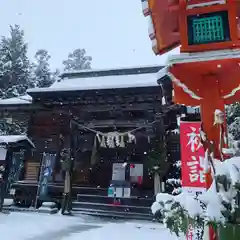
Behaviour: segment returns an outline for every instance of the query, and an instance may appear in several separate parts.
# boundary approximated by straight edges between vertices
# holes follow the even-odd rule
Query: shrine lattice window
[[[230,34],[228,18],[228,13],[223,11],[221,12],[217,12],[205,14],[196,15],[192,15],[188,17],[188,37],[189,45],[205,44],[210,43],[214,43],[228,41],[230,40]]]

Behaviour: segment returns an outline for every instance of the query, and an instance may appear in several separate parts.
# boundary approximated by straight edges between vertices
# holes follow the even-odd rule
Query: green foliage
[[[227,107],[227,120],[229,133],[231,134],[234,140],[240,140],[240,102],[233,104]]]
[[[30,80],[29,82],[30,66],[29,61],[27,55],[27,45],[24,40],[24,33],[21,29],[19,25],[10,26],[10,37],[2,37],[0,44],[0,80],[1,98],[7,98],[22,95],[25,93],[27,88],[32,86]]]
[[[188,225],[188,216],[186,211],[180,204],[180,203],[172,201],[166,201],[165,203],[163,202],[158,203],[162,206],[162,207],[160,211],[161,212],[161,216],[166,226],[171,232],[176,234],[179,238],[181,232],[182,233],[186,234],[187,233]]]
[[[181,233],[187,234],[188,222],[186,211],[181,207],[181,206],[179,203],[175,202],[176,203],[173,203],[170,210],[172,213],[166,217],[166,222],[165,222],[167,227],[170,231],[175,233],[179,238],[180,234]]]
[[[17,135],[26,134],[27,130],[27,122],[16,122],[14,121],[10,123],[4,119],[1,119],[0,122],[0,135]]]
[[[152,174],[157,171],[158,172],[162,171],[164,168],[164,164],[168,163],[167,162],[167,158],[166,145],[164,140],[164,136],[162,134],[162,136],[154,138],[151,139],[151,149],[146,158],[146,159],[145,163],[149,170],[149,173]]]
[[[37,51],[34,58],[35,58],[35,60],[31,67],[32,67],[33,81],[36,87],[38,87],[42,88],[51,86],[53,82],[54,82],[56,78],[55,74],[52,73],[50,69],[50,66],[49,61],[51,57],[48,52],[48,51],[44,49],[41,49]]]
[[[240,232],[240,225],[232,224],[228,224],[225,226],[220,226],[219,229],[218,233],[219,233],[218,237],[220,237],[217,239],[222,240],[239,240]]]
[[[77,71],[87,69],[91,69],[91,63],[92,59],[91,57],[86,55],[86,50],[84,49],[76,49],[71,53],[69,53],[68,58],[68,59],[63,61],[64,69],[66,71]]]

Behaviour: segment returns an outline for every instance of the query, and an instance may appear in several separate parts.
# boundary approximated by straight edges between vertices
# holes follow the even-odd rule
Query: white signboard
[[[143,177],[143,164],[133,164],[134,167],[131,168],[130,166],[130,176],[131,182],[138,182],[138,177]]]
[[[7,149],[6,148],[0,147],[0,160],[6,160]]]
[[[125,179],[125,168],[122,163],[113,163],[112,170],[112,180],[120,181],[124,181]]]

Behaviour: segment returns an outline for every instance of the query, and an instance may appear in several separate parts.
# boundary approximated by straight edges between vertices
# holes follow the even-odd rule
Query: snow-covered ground
[[[71,217],[59,215],[51,215],[35,213],[13,213],[9,214],[0,214],[0,229],[1,239],[5,240],[77,240],[81,239],[96,240],[104,240],[107,238],[112,238],[116,240],[124,239],[141,240],[150,238],[154,239],[158,238],[159,239],[176,240],[177,238],[169,233],[162,225],[156,223],[135,222],[131,221],[127,222],[121,221],[108,221],[100,220],[97,218],[85,217],[79,216]]]
[[[96,240],[104,240],[107,238],[117,240],[129,240],[127,239],[136,240],[158,239],[173,240],[179,239],[175,236],[170,234],[168,230],[159,224],[154,224],[142,223],[140,224],[132,222],[127,222],[125,223],[110,223],[100,228],[91,229],[91,230],[80,233],[74,233],[67,237],[61,240],[77,240],[81,239]],[[187,238],[181,238],[182,240]]]

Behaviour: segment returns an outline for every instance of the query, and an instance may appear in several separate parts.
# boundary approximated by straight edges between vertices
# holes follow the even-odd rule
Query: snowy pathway
[[[77,240],[81,239],[96,240],[107,240],[105,239],[114,237],[114,240],[123,240],[127,239],[138,240],[154,239],[158,238],[166,240],[176,240],[177,238],[169,233],[163,226],[157,223],[140,222],[132,221],[127,222],[121,221],[108,221],[97,218],[82,216],[71,217],[59,215],[51,215],[35,213],[12,213],[8,215],[0,214],[0,225],[1,239],[6,240]]]
[[[143,223],[140,224],[132,222],[125,223],[119,223],[108,224],[100,228],[95,228],[88,231],[83,232],[79,233],[74,233],[67,237],[60,240],[77,240],[81,239],[96,240],[104,240],[108,239],[121,240],[129,240],[127,239],[136,240],[161,239],[166,240],[175,240],[179,239],[175,236],[170,234],[167,229],[166,229],[161,225],[157,224]],[[179,240],[187,239],[183,237]]]
[[[102,226],[105,223],[90,218],[74,217],[69,217],[58,215],[50,215],[35,213],[12,213],[8,215],[4,214],[0,214],[0,225],[1,239],[5,240],[59,240],[65,237],[74,232],[79,232]]]
[[[99,226],[88,225],[78,224],[79,225],[69,226],[69,227],[58,230],[51,232],[46,232],[37,237],[35,236],[25,239],[28,240],[41,240],[45,239],[57,240],[64,239],[64,238],[68,239],[69,236],[73,233],[81,233],[81,232],[89,230],[94,228],[98,228]]]

